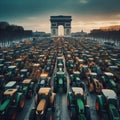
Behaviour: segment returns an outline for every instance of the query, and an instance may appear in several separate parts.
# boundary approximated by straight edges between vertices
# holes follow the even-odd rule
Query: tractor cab
[[[78,71],[74,71],[72,75],[70,75],[70,85],[76,87],[80,87],[81,80],[80,79],[80,72]]]
[[[9,65],[8,70],[6,75],[9,77],[15,76],[17,74],[18,70],[16,66],[10,66]]]
[[[61,63],[59,63],[57,67],[57,71],[64,71],[64,65]]]
[[[29,74],[28,69],[21,69],[20,72],[20,76],[23,80],[24,79],[28,78]]]
[[[22,81],[22,83],[23,93],[24,93],[26,97],[30,97],[31,98],[33,94],[34,88],[34,82],[32,82],[32,79],[26,79]]]
[[[105,119],[104,116],[108,116],[108,119],[111,120],[120,120],[119,110],[119,106],[116,93],[112,90],[108,89],[102,89],[102,91],[101,95],[97,95],[96,104],[96,108],[97,112],[101,115],[99,116],[104,118],[102,119]]]
[[[104,72],[103,77],[102,75],[101,81],[103,85],[104,88],[106,88],[114,90],[116,93],[117,91],[117,84],[116,86],[114,75],[110,72]]]
[[[15,88],[16,84],[16,81],[12,81],[8,82],[5,86],[5,90],[13,88]]]
[[[72,92],[74,95],[76,100],[77,99],[79,98],[84,99],[84,92],[82,88],[80,87],[72,87]]]
[[[36,120],[50,120],[50,119],[52,120],[53,118],[54,107],[55,97],[55,93],[52,92],[51,88],[47,87],[49,88],[40,88],[35,98],[35,102],[36,106],[35,104],[35,109],[32,109],[29,117],[29,120],[33,120],[33,118]]]
[[[61,71],[59,71],[59,73],[58,71],[54,77],[54,90],[56,93],[58,89],[61,91],[67,92],[67,79],[65,73]]]
[[[22,68],[24,63],[22,59],[17,59],[15,60],[15,64],[18,68]]]

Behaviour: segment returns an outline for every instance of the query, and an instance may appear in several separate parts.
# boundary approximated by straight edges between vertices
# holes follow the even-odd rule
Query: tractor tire
[[[50,109],[49,107],[46,113],[46,120],[53,120],[53,115],[51,107]]]
[[[34,109],[33,109],[30,111],[29,120],[36,120],[35,115],[36,117],[35,113],[37,111]]]
[[[77,116],[77,114],[75,108],[76,107],[72,107],[70,110],[70,120],[76,120]]]
[[[16,109],[10,109],[8,115],[7,119],[12,120],[16,120],[17,114],[17,113]]]
[[[19,110],[22,111],[25,105],[25,99],[24,95],[22,95],[19,102]]]

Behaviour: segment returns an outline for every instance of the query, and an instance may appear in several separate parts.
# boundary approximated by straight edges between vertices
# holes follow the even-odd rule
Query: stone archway
[[[65,16],[59,15],[61,16],[52,16],[50,17],[51,27],[51,37],[58,37],[58,27],[59,25],[63,25],[64,29],[64,36],[67,37],[71,37],[71,23],[72,19],[71,16]]]

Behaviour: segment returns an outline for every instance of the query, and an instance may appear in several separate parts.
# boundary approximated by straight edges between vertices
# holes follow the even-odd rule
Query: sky
[[[50,32],[50,20],[49,22],[50,16],[66,15],[71,16],[72,16],[72,32],[78,32],[82,30],[86,32],[90,32],[91,29],[95,29],[103,26],[120,25],[120,0],[0,0],[0,21],[6,21],[10,23],[10,24],[14,24],[18,25],[23,26],[25,30],[41,31]],[[61,26],[60,29],[61,31]]]

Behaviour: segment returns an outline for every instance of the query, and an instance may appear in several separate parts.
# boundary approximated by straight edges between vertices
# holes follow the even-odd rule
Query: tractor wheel
[[[8,114],[7,119],[12,120],[16,120],[17,115],[17,111],[14,109],[10,109]]]
[[[53,120],[53,118],[52,109],[50,108],[48,108],[46,115],[46,120]]]
[[[75,108],[76,107],[72,107],[70,110],[70,119],[72,120],[76,120],[77,116],[77,114]]]
[[[35,118],[35,114],[36,110],[34,109],[32,109],[29,116],[29,120],[37,120]]]
[[[22,95],[20,99],[19,106],[20,111],[22,111],[25,105],[25,97]]]

